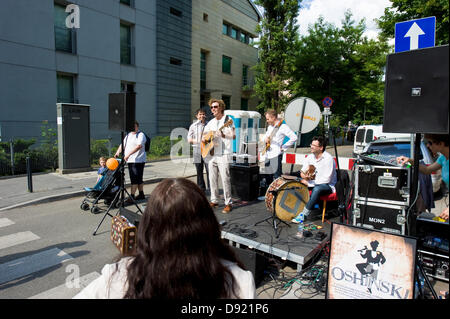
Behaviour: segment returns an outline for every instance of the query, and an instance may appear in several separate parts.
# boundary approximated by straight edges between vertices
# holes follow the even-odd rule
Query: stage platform
[[[327,216],[322,224],[320,210],[313,210],[305,224],[305,230],[311,230],[312,237],[296,238],[297,224],[289,222],[281,222],[278,219],[277,234],[275,232],[273,225],[273,219],[263,220],[273,215],[267,210],[264,199],[250,202],[246,202],[233,199],[233,210],[227,214],[222,213],[223,205],[215,209],[215,214],[219,222],[225,222],[222,226],[222,238],[229,241],[230,245],[242,248],[249,248],[296,263],[298,273],[302,268],[330,239],[331,222],[339,222],[339,217]],[[316,235],[321,232],[326,236],[319,240]]]

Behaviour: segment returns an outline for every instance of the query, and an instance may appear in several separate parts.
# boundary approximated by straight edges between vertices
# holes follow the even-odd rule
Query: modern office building
[[[252,109],[255,104],[250,97],[252,81],[250,67],[257,62],[257,53],[250,40],[256,36],[254,31],[260,15],[249,0],[77,0],[5,0],[0,7],[0,136],[3,141],[20,138],[40,137],[42,124],[44,120],[52,127],[56,127],[56,102],[90,104],[90,133],[92,139],[109,138],[118,141],[121,133],[108,130],[108,93],[130,91],[136,93],[136,118],[140,123],[142,129],[152,135],[167,135],[176,127],[188,128],[191,122],[193,110],[204,103],[210,97],[218,97],[228,101],[227,105],[234,109]],[[230,27],[223,35],[225,25]],[[72,10],[74,4],[79,11]]]
[[[206,107],[209,99],[214,98],[223,99],[228,109],[255,110],[259,100],[253,96],[254,75],[251,67],[258,63],[258,50],[253,46],[253,42],[257,35],[255,30],[261,18],[259,11],[250,0],[192,0],[193,13],[192,18],[192,94],[191,110],[192,114],[200,107]]]

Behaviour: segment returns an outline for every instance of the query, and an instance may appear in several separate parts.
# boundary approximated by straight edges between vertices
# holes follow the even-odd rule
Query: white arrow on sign
[[[413,50],[418,49],[419,45],[419,36],[425,34],[422,29],[418,26],[416,22],[415,21],[404,37],[410,37],[410,50]]]

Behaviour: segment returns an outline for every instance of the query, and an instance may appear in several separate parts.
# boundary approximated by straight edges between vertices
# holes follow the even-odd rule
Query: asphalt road
[[[102,268],[105,264],[113,262],[119,256],[119,252],[112,244],[110,238],[110,226],[111,218],[107,216],[98,231],[96,237],[92,234],[104,214],[93,214],[88,211],[81,211],[80,206],[84,196],[70,198],[1,211],[0,216],[0,299],[49,298],[71,298],[87,284],[99,275]],[[351,157],[351,145],[339,147],[339,157]],[[145,193],[149,195],[157,184],[145,184]],[[273,295],[271,291],[261,287],[265,292],[258,297],[262,298],[269,298]],[[290,165],[283,164],[284,171],[290,169]],[[334,150],[332,146],[326,149],[334,155]],[[302,153],[307,153],[309,148],[296,151]],[[323,294],[316,297],[323,300]],[[444,284],[444,288],[449,286]]]
[[[93,214],[89,211],[81,211],[80,206],[84,196],[30,206],[5,211],[0,213],[0,298],[6,298],[10,299],[35,297],[40,298],[70,298],[82,288],[82,283],[78,286],[76,281],[70,283],[73,278],[89,276],[85,279],[89,282],[98,275],[104,264],[113,262],[119,252],[110,241],[110,232],[111,218],[107,216],[94,237],[93,232],[99,223],[104,214]],[[150,193],[156,184],[146,185],[146,194]]]

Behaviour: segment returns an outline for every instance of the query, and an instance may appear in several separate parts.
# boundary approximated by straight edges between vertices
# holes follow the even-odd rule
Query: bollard
[[[31,162],[30,157],[26,157],[26,166],[27,170],[28,184],[28,190],[29,192],[33,192],[32,177]]]
[[[11,171],[12,175],[15,175],[15,171],[14,158],[14,148],[13,141],[11,138],[10,143],[10,157],[11,167]]]

